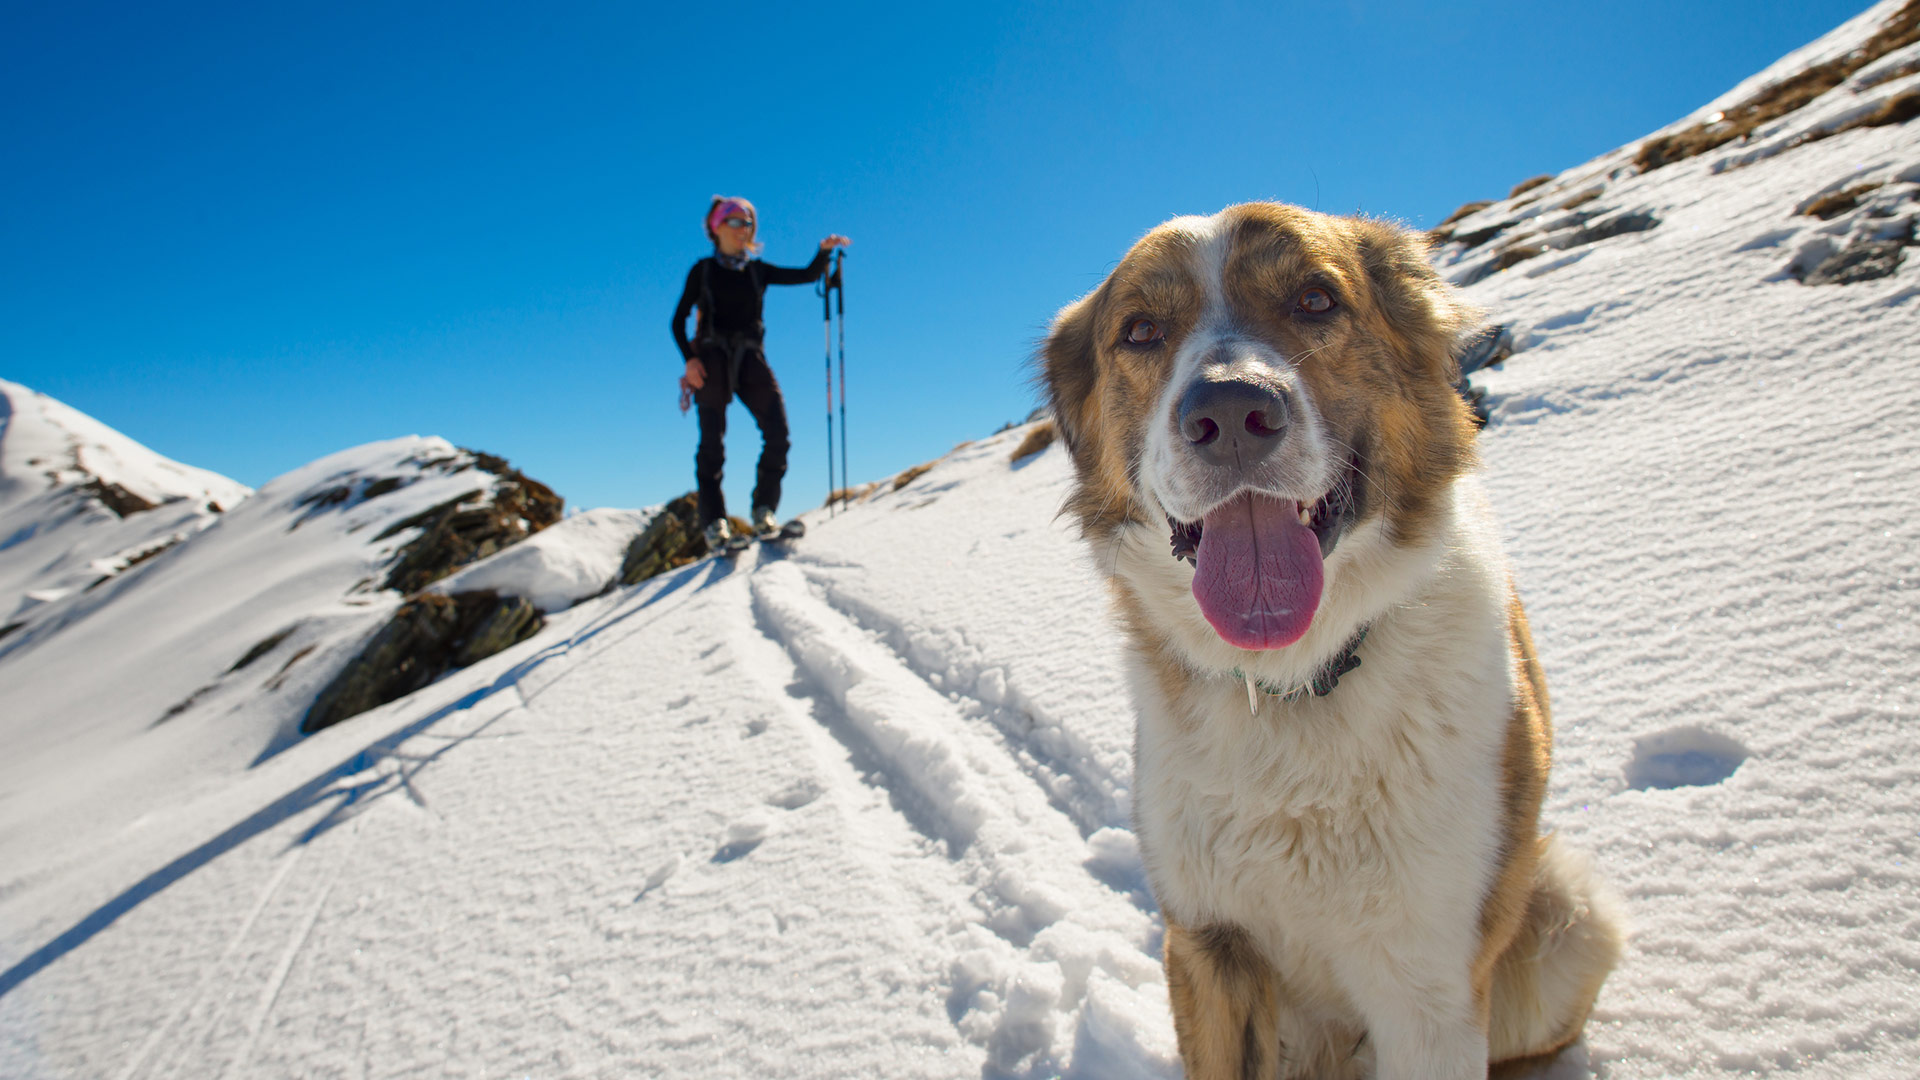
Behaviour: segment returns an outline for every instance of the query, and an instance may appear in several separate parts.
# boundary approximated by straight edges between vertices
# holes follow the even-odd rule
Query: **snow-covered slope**
[[[0,379],[0,636],[14,632],[40,617],[46,605],[110,577],[201,530],[249,495],[249,488],[216,474],[176,463],[54,399]]]
[[[250,769],[200,770],[181,754],[246,727],[229,764],[258,751],[276,651],[157,728],[152,717],[283,621],[229,628],[247,604],[200,605],[191,576],[144,602],[137,573],[94,591],[122,597],[38,646],[85,641],[43,676],[0,655],[0,701],[40,700],[41,730],[0,725],[0,1073],[8,1076],[373,1075],[752,1077],[1177,1076],[1157,950],[1159,927],[1129,831],[1131,717],[1102,586],[1058,509],[1069,478],[1059,447],[1011,463],[1024,428],[960,448],[929,470],[834,517],[814,511],[804,541],[684,568],[553,614],[541,635],[405,698],[293,743]],[[1913,1076],[1920,1058],[1920,776],[1909,731],[1920,659],[1913,609],[1920,582],[1919,270],[1899,241],[1920,205],[1920,123],[1892,123],[1797,139],[1914,88],[1892,53],[1747,137],[1641,172],[1631,145],[1455,223],[1437,258],[1519,347],[1483,384],[1493,413],[1480,448],[1553,693],[1559,741],[1546,814],[1626,894],[1637,934],[1580,1044],[1539,1072],[1556,1077]],[[1680,132],[1870,38],[1902,5],[1883,4],[1668,131]],[[467,573],[581,589],[574,558],[528,552]],[[1831,256],[1874,243],[1900,255],[1886,276],[1808,285]],[[143,690],[113,673],[120,648],[184,660],[172,686]],[[167,559],[233,531],[229,562],[248,550],[239,509]],[[375,499],[299,526],[340,540]],[[319,476],[247,500],[287,511]],[[310,602],[344,620],[354,611],[316,588]]]
[[[290,744],[313,697],[400,602],[399,593],[381,587],[400,551],[423,534],[419,519],[438,507],[486,503],[507,480],[441,439],[409,437],[343,451],[276,479],[152,557],[91,587],[47,599],[24,625],[0,640],[0,788],[7,808],[0,836],[0,897],[69,863],[110,857],[111,837],[155,808],[223,787],[255,761]],[[64,428],[84,432],[89,445],[133,444],[65,407],[53,406]],[[57,506],[53,517],[26,520],[27,550],[39,536],[71,532]],[[48,505],[42,495],[13,502],[9,512],[22,516]],[[124,469],[104,475],[144,480]]]
[[[451,594],[466,591],[490,590],[526,598],[543,611],[559,611],[603,591],[615,578],[628,547],[659,507],[642,510],[596,509],[573,515],[499,554],[466,567],[430,586],[435,591]]]

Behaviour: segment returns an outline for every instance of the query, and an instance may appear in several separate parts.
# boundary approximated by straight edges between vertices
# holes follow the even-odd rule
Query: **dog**
[[[1101,285],[1057,314],[1036,363],[1076,479],[1066,505],[1096,554],[1127,640],[1137,719],[1133,815],[1149,880],[1165,920],[1164,964],[1181,1057],[1191,1080],[1285,1076],[1484,1078],[1490,1064],[1545,1057],[1575,1042],[1625,939],[1619,903],[1581,857],[1538,829],[1552,742],[1547,687],[1476,470],[1475,427],[1453,386],[1456,350],[1480,318],[1432,270],[1424,238],[1390,223],[1257,202],[1166,222],[1138,241]]]

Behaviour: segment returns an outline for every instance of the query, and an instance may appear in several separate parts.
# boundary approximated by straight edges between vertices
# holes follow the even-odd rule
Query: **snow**
[[[1103,585],[1059,509],[1070,475],[1059,445],[1014,463],[1022,427],[959,447],[906,486],[808,520],[808,536],[599,593],[641,511],[581,513],[442,584],[539,596],[548,624],[534,639],[336,727],[296,739],[298,710],[399,599],[370,585],[404,535],[373,543],[385,524],[462,493],[444,442],[409,438],[344,452],[270,483],[170,550],[97,588],[54,600],[0,649],[0,1075],[27,1077],[287,1076],[1170,1077],[1180,1073],[1157,953],[1161,929],[1129,825],[1132,719]],[[1500,369],[1481,373],[1494,417],[1479,439],[1485,472],[1552,690],[1558,742],[1545,817],[1626,896],[1636,934],[1579,1044],[1536,1075],[1559,1077],[1912,1076],[1920,1059],[1920,773],[1909,732],[1920,671],[1920,501],[1915,259],[1879,281],[1807,287],[1785,272],[1797,258],[1902,227],[1920,208],[1920,125],[1865,128],[1790,146],[1793,134],[1853,112],[1861,76],[1750,140],[1635,176],[1629,146],[1461,222],[1462,232],[1525,217],[1549,250],[1466,288],[1520,345]],[[1656,227],[1575,245],[1555,208],[1595,188],[1585,211],[1652,212]],[[1851,48],[1879,21],[1863,16],[1751,82]],[[1826,221],[1796,213],[1815,194],[1881,181],[1859,208]],[[303,498],[392,475],[403,487],[318,510]],[[1440,251],[1443,273],[1468,277],[1521,227],[1480,249]],[[296,631],[252,667],[225,671],[251,645],[290,625]],[[1877,97],[1914,84],[1909,74],[1864,87]],[[302,642],[317,648],[269,687]]]
[[[469,566],[433,584],[432,590],[447,593],[488,590],[529,599],[542,612],[556,612],[601,592],[619,571],[627,548],[659,508],[644,510],[596,509],[569,516],[498,555]]]
[[[130,563],[200,531],[249,494],[248,488],[217,474],[176,463],[54,399],[0,379],[0,626],[20,627],[44,615],[42,608],[124,571]],[[115,485],[155,507],[123,518],[78,488],[91,482]]]

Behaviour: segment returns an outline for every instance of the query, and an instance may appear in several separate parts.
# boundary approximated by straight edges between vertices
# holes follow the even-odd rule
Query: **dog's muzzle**
[[[1265,460],[1283,441],[1292,413],[1286,392],[1243,376],[1225,375],[1212,378],[1202,375],[1189,386],[1177,405],[1179,429],[1196,456],[1209,466],[1247,470]]]

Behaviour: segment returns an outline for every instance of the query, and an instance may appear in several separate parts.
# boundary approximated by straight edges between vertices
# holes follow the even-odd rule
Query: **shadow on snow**
[[[656,605],[703,575],[709,584],[725,578],[733,568],[725,561],[709,560],[687,566],[669,576],[663,586],[629,610],[612,613],[567,640],[549,646],[502,672],[491,684],[471,692],[386,735],[124,890],[61,934],[0,973],[0,997],[4,997],[34,975],[95,937],[133,909],[223,854],[311,808],[332,802],[325,815],[292,842],[305,845],[368,808],[375,800],[401,790],[418,800],[410,778],[451,750],[487,730],[500,716],[494,717],[429,754],[403,754],[399,747],[454,715],[516,685],[532,671]],[[339,782],[367,773],[389,758],[402,763],[399,771],[344,785]]]

